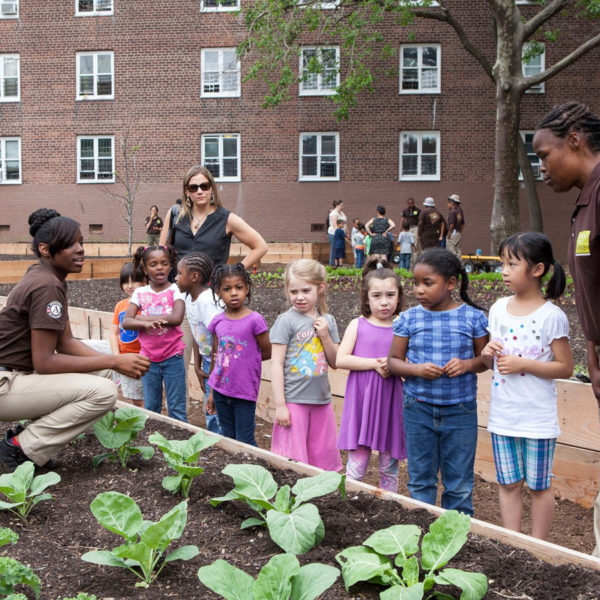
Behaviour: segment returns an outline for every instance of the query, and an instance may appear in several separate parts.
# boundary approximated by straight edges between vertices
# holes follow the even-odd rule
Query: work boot
[[[25,454],[20,447],[9,442],[9,440],[21,433],[24,429],[20,424],[14,430],[10,429],[5,432],[4,437],[0,443],[0,471],[7,473],[13,472],[17,467],[30,459]]]

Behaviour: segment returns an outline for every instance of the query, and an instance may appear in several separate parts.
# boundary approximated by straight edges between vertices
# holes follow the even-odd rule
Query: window
[[[86,52],[77,54],[77,99],[114,99],[114,91],[113,87],[114,73],[113,67],[114,59],[113,52]]]
[[[336,9],[339,5],[339,0],[297,0],[298,6],[303,7],[310,7],[315,9],[324,10],[331,10]]]
[[[14,0],[9,1],[7,0],[0,0],[0,19],[18,18],[19,14],[19,0]]]
[[[300,65],[301,77],[299,91],[299,95],[329,95],[334,93],[339,84],[339,47],[311,47],[309,48],[302,48],[300,60]]]
[[[534,135],[534,131],[521,131],[520,134],[525,144],[527,155],[533,171],[534,177],[537,179],[541,179],[542,177],[540,170],[540,159],[536,154],[533,148],[532,144]],[[519,168],[519,179],[522,180],[523,176],[521,171]]]
[[[339,180],[339,133],[300,133],[300,181],[323,180],[331,180],[335,181]]]
[[[536,42],[537,43],[525,43],[523,46],[523,60],[522,65],[523,75],[527,77],[539,74],[545,70],[545,49],[544,44]],[[545,83],[543,82],[528,88],[525,93],[545,93]],[[529,56],[525,58],[526,55],[534,51],[534,44],[537,48],[536,49],[535,56]]]
[[[439,132],[402,132],[400,139],[400,180],[440,180],[440,167]]]
[[[240,168],[240,138],[239,134],[207,134],[202,136],[202,163],[212,174],[216,181],[241,181]]]
[[[19,54],[0,54],[0,102],[11,102],[20,100],[20,77]]]
[[[77,158],[78,162],[77,183],[110,183],[115,181],[114,174],[114,136],[78,136]]]
[[[10,138],[0,138],[0,184],[21,184],[21,151],[20,138]]]
[[[201,12],[225,12],[236,11],[240,9],[239,0],[201,0],[200,8]]]
[[[81,16],[104,15],[109,15],[113,14],[113,0],[76,0],[76,15]]]
[[[202,50],[201,60],[202,76],[202,84],[201,97],[240,97],[240,64],[237,58],[235,48],[224,48],[222,49],[208,49]]]
[[[440,73],[441,49],[439,45],[412,45],[410,46],[401,46],[400,61],[400,93],[440,93]]]

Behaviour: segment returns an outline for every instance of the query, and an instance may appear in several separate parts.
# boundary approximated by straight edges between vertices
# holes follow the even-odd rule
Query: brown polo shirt
[[[31,330],[36,329],[55,330],[59,333],[65,330],[68,318],[68,312],[66,292],[66,282],[61,280],[45,265],[40,263],[30,266],[23,278],[8,295],[6,305],[0,312],[0,365],[20,370],[33,371],[31,351]]]
[[[571,235],[569,241],[569,265],[575,286],[577,312],[586,339],[600,345],[600,162],[595,168],[585,186],[581,191],[577,200],[571,221]]]

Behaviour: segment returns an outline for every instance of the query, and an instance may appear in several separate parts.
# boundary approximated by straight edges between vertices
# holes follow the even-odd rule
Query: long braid
[[[565,139],[571,131],[577,131],[583,134],[591,151],[596,152],[600,152],[600,120],[586,105],[575,102],[568,102],[564,104],[555,106],[548,112],[537,125],[535,130],[548,129],[557,137]]]
[[[202,285],[209,285],[214,268],[214,264],[212,260],[208,255],[198,252],[190,253],[184,256],[181,260],[190,271],[194,271],[199,273],[201,279],[200,280]]]

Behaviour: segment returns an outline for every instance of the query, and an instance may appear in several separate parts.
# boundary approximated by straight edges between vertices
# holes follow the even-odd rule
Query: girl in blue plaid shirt
[[[400,314],[394,325],[394,336],[388,359],[389,372],[404,377],[404,422],[407,448],[408,488],[412,498],[431,504],[436,504],[438,476],[440,471],[443,485],[442,507],[473,515],[472,496],[477,435],[476,373],[486,370],[480,353],[488,342],[487,319],[483,312],[468,296],[468,277],[459,259],[445,249],[433,248],[426,251],[417,259],[413,268],[415,297],[420,304]],[[458,284],[461,302],[454,299],[453,293]]]

